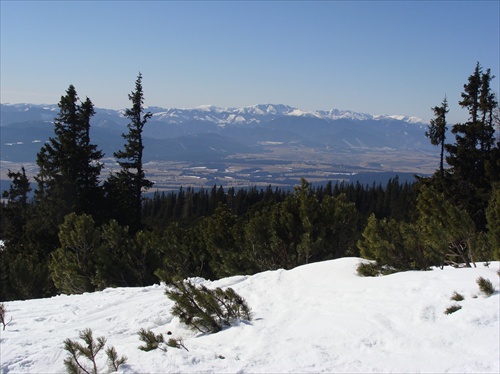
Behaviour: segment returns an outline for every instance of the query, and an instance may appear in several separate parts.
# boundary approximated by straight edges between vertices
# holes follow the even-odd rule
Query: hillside
[[[357,258],[345,258],[336,260],[306,265],[288,271],[280,270],[261,273],[251,276],[237,276],[212,282],[197,278],[193,281],[211,287],[231,287],[248,301],[255,317],[251,322],[241,321],[238,325],[213,335],[200,335],[186,329],[169,313],[173,303],[164,295],[165,285],[157,285],[144,288],[119,288],[88,294],[70,296],[62,295],[47,299],[8,302],[4,304],[13,320],[1,334],[1,373],[47,373],[64,372],[64,357],[63,342],[66,338],[77,339],[79,331],[91,327],[95,337],[105,336],[119,354],[128,356],[128,362],[119,369],[123,373],[207,372],[227,373],[334,372],[454,372],[499,373],[500,326],[498,261],[487,267],[479,263],[477,268],[447,268],[423,272],[405,272],[377,278],[363,278],[356,275]],[[171,331],[174,337],[182,337],[187,350],[173,348],[144,352],[137,348],[141,343],[136,332],[141,328],[152,329],[156,334]],[[480,295],[476,280],[480,276],[491,280],[497,290],[491,297]],[[449,300],[455,291],[463,295],[462,309],[448,316],[443,313],[446,308],[458,302]],[[99,362],[102,372],[106,372],[105,358]]]

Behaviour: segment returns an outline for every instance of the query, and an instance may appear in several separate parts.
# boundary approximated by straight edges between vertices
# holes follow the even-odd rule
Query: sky
[[[167,108],[191,108],[206,105],[228,108],[270,103],[289,105],[306,111],[340,109],[372,114],[407,115],[429,120],[433,117],[432,107],[440,105],[446,94],[450,107],[448,123],[467,121],[467,111],[457,106],[463,87],[478,62],[500,77],[500,1],[136,1],[20,1],[0,0],[0,103],[56,104],[72,83],[81,98],[89,97],[97,108],[122,109],[131,106],[127,96],[133,89],[138,72],[142,73],[145,105]],[[492,81],[493,91],[499,94],[499,77]]]

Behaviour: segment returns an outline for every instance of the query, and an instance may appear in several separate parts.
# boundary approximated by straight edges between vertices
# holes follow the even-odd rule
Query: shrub
[[[118,371],[120,365],[124,364],[126,362],[127,358],[126,356],[118,357],[118,355],[114,347],[112,346],[108,348],[107,347],[106,354],[108,358],[108,367],[110,371],[110,372],[114,372]]]
[[[461,309],[462,307],[460,305],[456,304],[449,307],[445,310],[444,314],[448,315],[453,313]]]
[[[70,339],[66,339],[64,342],[64,349],[69,352],[70,356],[63,361],[69,374],[98,374],[96,359],[97,354],[103,349],[106,343],[106,339],[103,337],[98,337],[96,342],[93,338],[93,334],[91,329],[86,329],[80,332],[79,337],[86,343],[83,345]],[[117,371],[120,365],[126,362],[127,358],[126,356],[119,357],[114,347],[109,347],[105,352],[108,358],[108,366],[111,371]],[[92,367],[89,368],[79,361],[82,356],[90,362]]]
[[[456,301],[463,301],[464,299],[463,295],[462,295],[455,291],[450,299]]]
[[[357,275],[365,277],[373,277],[392,274],[398,272],[395,268],[379,264],[379,263],[374,262],[372,263],[360,263],[357,268]]]
[[[166,291],[167,296],[176,303],[171,311],[173,315],[179,317],[181,321],[190,327],[203,333],[215,333],[221,330],[225,326],[229,326],[236,321],[240,319],[251,320],[251,314],[250,309],[245,300],[232,289],[228,288],[224,290],[218,288],[211,290],[203,286],[197,287],[188,281],[172,282],[172,289]]]
[[[6,310],[5,305],[2,303],[0,303],[0,322],[3,326],[3,330],[5,330],[7,325],[12,321],[12,316],[8,322],[7,323]]]
[[[155,335],[153,331],[141,328],[139,332],[138,331],[139,339],[145,343],[145,345],[143,346],[139,346],[139,350],[140,349],[144,351],[150,351],[159,348],[160,343],[164,343],[164,337],[161,333],[157,335]]]
[[[183,339],[179,338],[170,338],[167,343],[167,346],[174,348],[183,348],[187,351],[190,351],[184,346]]]
[[[357,273],[359,276],[368,277],[372,277],[379,276],[380,274],[380,266],[375,263],[360,263],[357,267]]]
[[[481,292],[488,296],[492,295],[495,291],[495,289],[493,286],[493,285],[490,280],[488,280],[482,277],[479,277],[476,281],[476,282],[478,285]]]

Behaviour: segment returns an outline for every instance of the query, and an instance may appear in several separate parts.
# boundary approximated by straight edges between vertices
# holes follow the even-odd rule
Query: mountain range
[[[189,109],[150,107],[146,109],[153,115],[144,128],[145,161],[218,160],[237,154],[256,154],[268,152],[270,148],[303,147],[324,152],[363,152],[376,149],[383,149],[407,151],[436,151],[425,136],[427,123],[419,118],[393,115],[375,115],[335,109],[327,111],[305,111],[285,105],[263,104],[240,108],[222,108],[207,106]],[[58,105],[10,104],[0,104],[1,161],[33,162],[41,145],[53,135],[53,120],[58,114]],[[123,146],[124,140],[120,135],[125,132],[128,121],[122,110],[96,108],[96,113],[91,121],[91,139],[109,157]]]

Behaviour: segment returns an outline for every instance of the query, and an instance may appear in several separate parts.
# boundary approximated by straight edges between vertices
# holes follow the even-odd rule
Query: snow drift
[[[1,373],[56,373],[66,371],[63,362],[67,355],[62,342],[67,338],[78,340],[79,331],[90,327],[95,337],[104,336],[120,355],[127,355],[128,361],[118,369],[122,373],[211,372],[221,373],[344,372],[485,372],[498,373],[500,369],[499,359],[500,339],[499,312],[500,307],[498,262],[491,263],[489,267],[479,264],[477,268],[448,268],[423,272],[415,271],[374,278],[364,278],[356,275],[357,258],[346,258],[302,266],[289,271],[281,270],[265,272],[250,276],[236,276],[212,282],[201,279],[192,280],[208,287],[231,287],[249,302],[254,317],[251,322],[243,321],[214,335],[201,335],[188,329],[169,313],[173,303],[164,294],[165,284],[141,288],[117,288],[89,294],[68,296],[62,295],[46,299],[6,302],[7,316],[14,319],[1,334]],[[157,334],[171,331],[173,337],[182,338],[188,351],[174,348],[145,352],[138,349],[141,344],[137,334],[140,328],[151,329]],[[479,277],[490,279],[497,291],[490,297],[482,296],[475,281]],[[445,308],[458,303],[463,308],[452,314],[444,314]],[[102,372],[107,372],[105,354],[97,360]],[[462,294],[465,300],[457,302],[449,299],[456,292]]]

